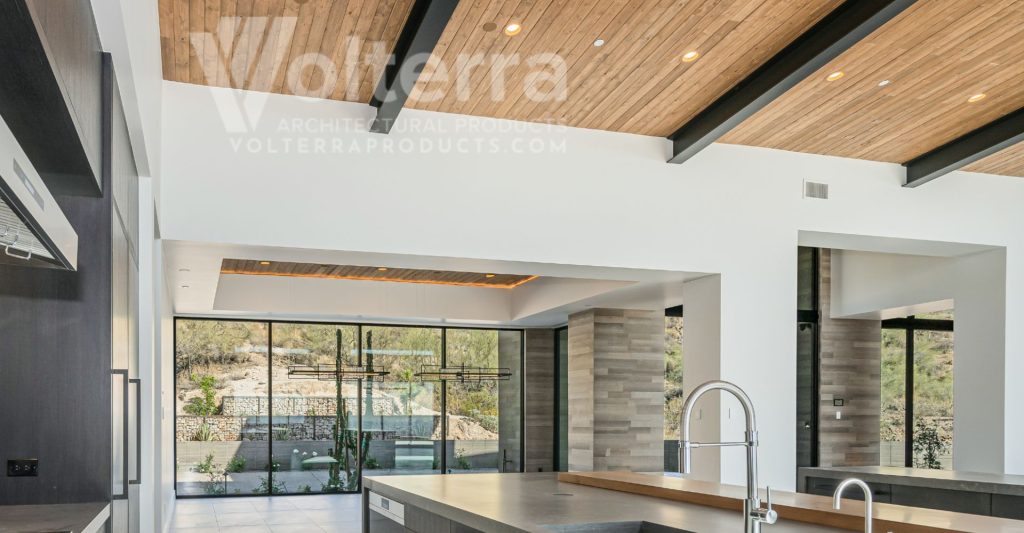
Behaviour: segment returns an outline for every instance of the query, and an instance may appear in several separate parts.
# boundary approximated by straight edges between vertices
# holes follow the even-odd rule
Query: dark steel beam
[[[674,145],[673,156],[668,162],[682,163],[708,146],[860,41],[915,3],[915,0],[848,0],[750,75],[680,128],[670,138]]]
[[[458,4],[458,0],[416,0],[404,27],[396,42],[395,48],[392,56],[387,64],[370,103],[377,108],[377,115],[370,127],[371,132],[388,134],[415,85],[425,65],[446,27]]]
[[[1006,148],[1024,141],[1024,109],[1020,109],[962,136],[940,147],[905,163],[906,171],[905,187],[916,187],[996,153]]]

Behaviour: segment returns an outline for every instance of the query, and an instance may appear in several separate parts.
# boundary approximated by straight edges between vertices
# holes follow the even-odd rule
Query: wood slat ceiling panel
[[[536,279],[538,276],[489,273],[480,273],[399,268],[389,268],[382,270],[377,266],[336,265],[313,263],[279,262],[275,261],[268,264],[256,260],[224,259],[222,263],[221,274],[259,275],[379,281],[468,286],[495,288],[513,288]]]
[[[572,126],[662,136],[666,136],[739,82],[842,2],[836,0],[467,0],[461,2],[433,54],[447,69],[426,68],[410,98],[409,107],[446,112],[537,122],[553,122]],[[565,83],[565,99],[541,101],[524,90],[530,75],[547,74]],[[552,66],[538,68],[528,63],[542,54],[554,54],[564,60],[564,73]],[[522,33],[509,37],[501,30],[512,21],[523,24]],[[692,49],[701,52],[699,61],[684,63],[680,56]],[[468,70],[459,66],[473,64],[472,57],[483,57],[483,63]],[[499,73],[504,73],[504,95],[498,89]],[[466,91],[457,90],[460,76],[465,82]],[[598,37],[607,41],[601,48],[593,45]]]
[[[1018,0],[928,0],[919,2],[724,137],[722,142],[863,159],[902,163],[938,147],[1019,108],[1024,107],[1024,2]],[[846,75],[838,81],[827,82],[827,74],[842,70]],[[969,104],[969,96],[985,92],[988,98]],[[881,80],[890,80],[889,85],[879,86]]]
[[[962,169],[968,171],[1019,177],[1024,177],[1024,144],[1017,144],[967,166]]]
[[[159,0],[163,77],[171,81],[368,103],[412,6],[413,0]]]

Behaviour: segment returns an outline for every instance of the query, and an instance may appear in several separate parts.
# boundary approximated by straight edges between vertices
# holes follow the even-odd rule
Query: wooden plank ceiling
[[[400,268],[392,268],[384,266],[361,266],[250,260],[234,259],[223,259],[220,273],[227,274],[297,277],[349,280],[396,282],[511,289],[534,280],[538,276],[492,273],[480,273]]]
[[[1024,144],[1018,144],[990,156],[965,167],[963,170],[977,172],[1009,176],[1024,177]]]
[[[839,5],[841,0],[462,0],[406,105],[411,108],[667,137]],[[922,0],[725,136],[721,142],[862,159],[903,163],[1024,106],[1024,1],[1017,0]],[[413,0],[159,0],[164,76],[168,80],[369,103],[384,64],[408,16]],[[564,59],[564,72],[542,67],[539,71],[552,76],[542,90],[563,82],[567,97],[542,101],[530,97],[527,80],[539,70],[527,61],[549,52]],[[1024,176],[1024,147],[1013,147],[967,167],[972,171]],[[338,82],[325,85],[321,68],[305,67],[289,78],[286,71],[306,54],[323,54],[336,64]],[[239,23],[218,34],[221,25],[236,18],[243,22],[267,17],[266,25]],[[521,32],[511,37],[501,30],[511,22],[521,25]],[[190,38],[190,32],[208,32],[217,39]],[[700,52],[697,61],[682,61],[688,51]],[[504,94],[496,97],[497,79],[504,79]],[[843,71],[841,79],[827,82],[828,73]],[[273,22],[294,17],[295,28]],[[979,93],[987,97],[972,103],[967,99]],[[432,67],[444,63],[447,72]]]
[[[926,0],[916,4],[724,137],[723,142],[862,159],[904,163],[1024,106],[1024,3],[1017,0]],[[975,169],[1003,168],[999,157],[988,163],[974,165]],[[831,82],[826,79],[833,72],[844,72],[844,77]],[[967,99],[983,93],[987,97],[972,103]]]
[[[413,0],[159,0],[160,28],[164,78],[171,81],[368,103],[381,72],[407,19]],[[321,54],[332,61],[337,73],[336,80],[325,80],[324,69],[302,61],[305,54]],[[296,70],[289,76],[289,67]]]
[[[519,60],[489,60],[468,73],[469,96],[461,95],[456,87],[459,69],[449,73],[425,72],[409,100],[411,108],[660,136],[667,136],[740,81],[842,2],[833,0],[587,0],[478,0],[461,2],[434,52],[449,67],[473,55],[515,57]],[[528,75],[539,71],[528,62],[546,52],[564,57],[565,100],[537,101],[526,92]],[[503,72],[505,94],[496,98],[493,80]],[[511,37],[501,31],[510,23],[522,24],[521,33]],[[681,58],[690,50],[701,53],[699,60],[688,63]],[[430,101],[416,101],[440,89],[444,96]],[[558,77],[557,69],[549,66],[542,71]],[[544,91],[555,84],[535,85]],[[597,39],[605,40],[603,47],[594,46]]]

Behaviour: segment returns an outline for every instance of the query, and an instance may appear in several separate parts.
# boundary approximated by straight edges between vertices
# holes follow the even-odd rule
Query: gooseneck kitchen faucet
[[[681,474],[691,474],[691,452],[693,448],[709,447],[742,446],[746,447],[747,457],[747,497],[744,504],[745,533],[760,533],[762,524],[775,524],[778,515],[772,508],[770,487],[768,487],[766,508],[762,508],[758,493],[757,456],[758,438],[754,408],[747,394],[735,384],[724,381],[711,381],[698,386],[686,399],[681,415],[680,426],[681,430],[679,455]],[[730,393],[739,400],[744,410],[746,423],[745,442],[738,442],[697,443],[690,440],[690,422],[692,411],[698,399],[706,393],[713,390],[721,390]]]
[[[836,511],[841,509],[841,499],[842,495],[847,488],[851,486],[856,486],[863,490],[865,506],[865,518],[864,533],[872,533],[873,521],[873,496],[872,491],[868,485],[862,480],[854,478],[849,478],[840,483],[834,492],[833,501],[833,507]]]

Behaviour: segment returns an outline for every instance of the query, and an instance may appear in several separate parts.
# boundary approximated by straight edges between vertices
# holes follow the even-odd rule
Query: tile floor
[[[357,495],[311,495],[305,496],[254,497],[209,499],[183,499],[177,501],[171,527],[172,532],[183,533],[361,533],[361,497]]]

